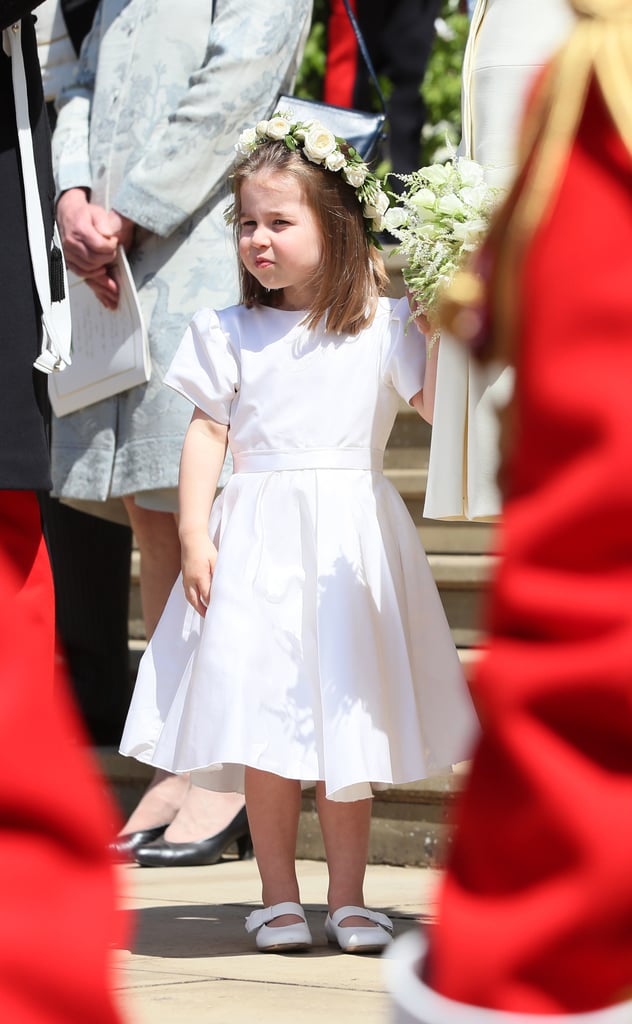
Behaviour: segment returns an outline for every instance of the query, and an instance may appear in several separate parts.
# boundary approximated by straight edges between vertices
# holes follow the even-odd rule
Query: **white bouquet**
[[[476,249],[487,231],[491,213],[497,202],[501,190],[485,183],[483,168],[477,163],[462,157],[446,163],[430,165],[407,175],[397,175],[406,186],[396,205],[387,210],[383,226],[399,243],[395,251],[405,257],[406,264],[402,271],[405,282],[416,307],[414,311],[423,313],[434,332],[438,300],[442,291],[450,282],[469,254]]]

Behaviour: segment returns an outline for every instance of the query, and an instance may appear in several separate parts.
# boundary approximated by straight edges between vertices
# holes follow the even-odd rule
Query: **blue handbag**
[[[386,103],[382,92],[364,40],[348,0],[342,0],[357,40],[359,49],[371,78],[382,110],[374,113],[350,108],[345,108],[284,94],[279,96],[276,109],[280,111],[291,109],[296,120],[307,123],[311,120],[319,121],[336,135],[345,139],[352,145],[366,162],[374,161],[386,136]]]

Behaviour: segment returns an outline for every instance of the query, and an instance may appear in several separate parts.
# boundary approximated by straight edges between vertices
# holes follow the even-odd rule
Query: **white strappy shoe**
[[[312,941],[312,936],[306,921],[304,911],[300,904],[292,902],[284,902],[254,911],[246,918],[245,927],[249,933],[257,929],[256,944],[260,951],[298,951],[310,948]],[[301,917],[302,921],[290,925],[275,927],[268,927],[267,923],[279,917],[290,914]]]
[[[325,923],[325,932],[329,943],[337,943],[341,950],[348,953],[380,953],[392,940],[393,925],[390,919],[383,913],[372,911],[364,907],[350,906],[344,906],[335,911],[331,916],[327,915]],[[341,927],[339,923],[349,917],[362,917],[375,923],[376,927]]]

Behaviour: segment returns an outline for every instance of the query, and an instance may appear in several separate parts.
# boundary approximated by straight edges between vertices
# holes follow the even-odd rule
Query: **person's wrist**
[[[65,207],[73,205],[88,205],[90,197],[89,189],[82,187],[73,187],[62,192],[57,201],[57,210],[60,206]]]
[[[206,526],[190,525],[192,526],[181,526],[179,530],[179,539],[182,547],[184,548],[200,542],[200,540],[208,540],[208,530]]]

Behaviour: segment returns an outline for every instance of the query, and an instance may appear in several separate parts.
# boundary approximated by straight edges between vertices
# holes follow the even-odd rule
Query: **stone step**
[[[385,467],[384,475],[388,478],[404,499],[422,499],[425,494],[428,472],[426,463],[413,462],[409,459],[405,464]]]
[[[374,794],[369,862],[405,866],[437,867],[443,865],[452,832],[451,818],[455,801],[465,782],[468,765],[465,761],[451,772],[447,771],[419,782],[378,791]],[[153,769],[131,758],[123,757],[113,748],[103,747],[95,750],[101,768],[123,816],[128,816],[139,801],[153,774]],[[313,788],[304,791],[296,855],[300,859],[325,860],[324,850],[316,812]]]

